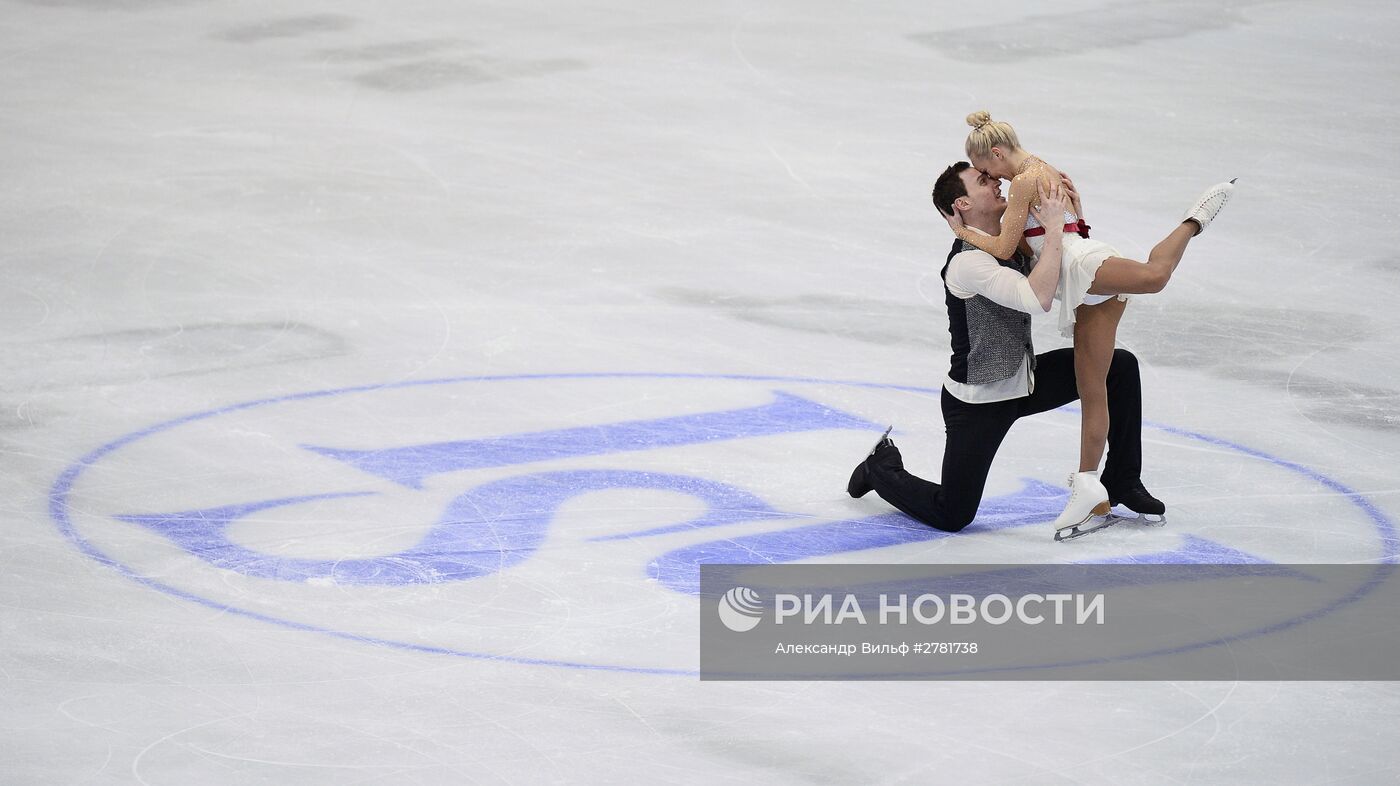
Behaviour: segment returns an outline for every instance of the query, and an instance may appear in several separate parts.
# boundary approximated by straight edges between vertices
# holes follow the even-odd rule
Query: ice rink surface
[[[1397,780],[1395,683],[1169,682],[699,682],[694,565],[705,560],[874,563],[1170,561],[1389,562],[1400,548],[1400,271],[1395,89],[1400,83],[1400,8],[1389,2],[732,3],[288,3],[187,0],[5,0],[0,5],[0,501],[0,782],[85,784],[660,783],[1377,783]],[[1016,124],[1026,146],[1075,176],[1097,236],[1141,258],[1207,184],[1239,176],[1235,200],[1194,244],[1168,290],[1129,305],[1119,339],[1143,364],[1146,484],[1170,506],[1166,529],[1122,526],[1064,545],[1049,537],[1077,451],[1077,413],[1057,411],[1018,424],[992,470],[982,519],[950,538],[843,493],[848,471],[888,422],[911,470],[936,477],[943,443],[937,392],[949,352],[939,272],[951,238],[928,202],[933,178],[961,154],[967,113],[981,108]],[[1035,334],[1039,351],[1064,345],[1047,316]]]

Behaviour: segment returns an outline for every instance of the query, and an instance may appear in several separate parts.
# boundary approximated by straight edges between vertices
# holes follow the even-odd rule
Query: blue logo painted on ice
[[[51,512],[63,532],[87,554],[154,588],[213,607],[307,630],[427,651],[529,663],[684,673],[690,670],[574,658],[600,621],[576,609],[590,598],[601,608],[629,578],[656,589],[645,598],[661,617],[676,593],[696,594],[701,563],[773,564],[862,552],[880,554],[950,537],[891,512],[851,519],[813,509],[814,482],[832,486],[836,498],[849,467],[836,467],[832,478],[816,482],[804,466],[830,462],[830,445],[843,430],[857,446],[892,414],[892,396],[907,395],[905,418],[925,417],[937,390],[855,382],[773,377],[666,374],[577,374],[448,379],[313,392],[247,402],[157,424],[104,445],[66,469],[51,491]],[[1050,522],[1063,505],[1066,491],[1032,479],[993,478],[1002,487],[984,499],[974,529],[953,537],[967,539]],[[1156,427],[1182,441],[1204,441],[1256,460],[1268,471],[1296,473],[1340,494],[1379,534],[1383,561],[1393,560],[1396,541],[1391,523],[1363,497],[1307,468],[1208,436]],[[1177,534],[1147,553],[1131,550],[1096,560],[1144,562],[1266,562],[1254,549]],[[417,624],[437,603],[457,604],[469,625],[402,628],[384,610],[401,607]],[[498,625],[498,595],[509,589],[515,614],[542,621],[536,628]],[[573,632],[580,637],[557,647],[571,657],[551,655],[548,643]],[[169,479],[159,486],[132,486],[129,477]],[[622,644],[655,647],[654,636]],[[659,652],[642,663],[674,660]],[[1072,559],[1064,549],[1043,556]],[[750,607],[734,598],[736,615]]]

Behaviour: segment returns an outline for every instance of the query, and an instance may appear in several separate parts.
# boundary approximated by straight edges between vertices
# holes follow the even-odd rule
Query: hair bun
[[[983,126],[992,122],[991,115],[985,111],[978,111],[967,115],[966,120],[968,125],[975,129],[979,129]]]

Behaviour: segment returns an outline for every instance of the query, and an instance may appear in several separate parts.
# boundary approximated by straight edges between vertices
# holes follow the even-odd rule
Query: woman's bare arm
[[[1046,229],[1039,261],[1027,278],[1043,312],[1049,312],[1058,285],[1062,262],[1063,214],[1067,204],[1065,191],[1053,183],[1048,190],[1043,183],[1037,182],[1039,207],[1033,209],[1033,213]]]
[[[1001,222],[1001,234],[992,237],[964,228],[953,228],[959,238],[1002,260],[1011,259],[1022,238],[1028,213],[1037,196],[1037,180],[1034,173],[1025,173],[1012,179],[1007,199],[1008,205]]]

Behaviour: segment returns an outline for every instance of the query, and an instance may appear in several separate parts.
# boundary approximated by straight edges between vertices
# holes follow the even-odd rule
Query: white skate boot
[[[1190,220],[1195,222],[1199,226],[1194,234],[1199,235],[1219,213],[1228,202],[1233,191],[1236,178],[1228,182],[1218,184],[1206,190],[1186,212],[1182,221]]]
[[[1054,523],[1055,541],[1062,541],[1085,535],[1112,524],[1114,520],[1106,516],[1111,509],[1108,492],[1094,472],[1079,472],[1068,476],[1071,493],[1067,506]]]

